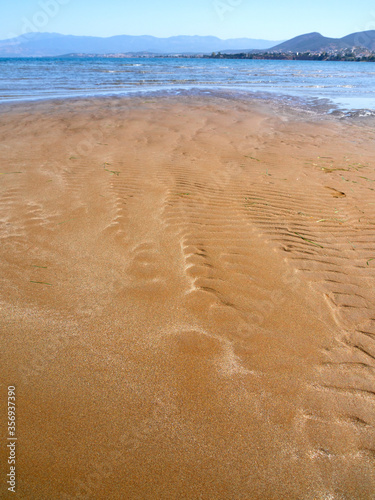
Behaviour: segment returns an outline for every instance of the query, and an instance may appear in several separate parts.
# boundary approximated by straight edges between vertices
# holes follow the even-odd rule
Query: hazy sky
[[[15,0],[7,2],[3,5],[0,26],[0,39],[10,38],[30,31],[53,32],[78,35],[109,36],[121,34],[140,35],[144,34],[165,37],[177,35],[213,35],[223,38],[233,38],[242,37],[281,40],[312,31],[318,31],[326,36],[340,37],[356,31],[375,29],[375,0],[262,0],[258,1],[250,0]]]

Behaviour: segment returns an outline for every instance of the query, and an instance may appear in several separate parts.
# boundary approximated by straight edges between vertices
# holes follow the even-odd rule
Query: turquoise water
[[[103,95],[120,95],[147,92],[166,92],[170,93],[207,92],[222,90],[257,96],[298,100],[310,106],[319,106],[329,112],[337,108],[345,110],[363,110],[371,114],[375,114],[375,63],[308,61],[219,60],[215,59],[149,58],[32,58],[13,59],[2,58],[0,62],[0,102],[34,99]]]

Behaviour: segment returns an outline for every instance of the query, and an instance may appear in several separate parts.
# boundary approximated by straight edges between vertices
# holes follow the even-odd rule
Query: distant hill
[[[371,51],[375,51],[375,30],[370,30],[368,31],[358,32],[346,36],[341,39],[345,43],[350,46],[355,46],[364,47]]]
[[[275,45],[275,41],[260,40],[245,38],[223,40],[212,36],[177,36],[166,38],[159,38],[151,36],[135,36],[123,35],[106,38],[96,37],[63,35],[54,33],[30,33],[16,38],[0,41],[0,57],[22,57],[57,56],[72,53],[88,54],[92,53],[99,54],[138,52],[143,52],[159,54],[192,53],[208,53],[229,50],[239,50],[245,47],[258,50],[267,49]]]
[[[230,54],[241,52],[267,51],[284,53],[291,52],[332,52],[361,47],[370,51],[375,51],[375,29],[351,34],[341,38],[328,38],[316,32],[301,35],[281,43],[272,41],[244,38],[223,40],[213,36],[177,36],[166,38],[159,38],[151,36],[138,36],[122,35],[105,38],[97,37],[63,35],[55,33],[29,33],[16,38],[0,41],[0,57],[26,57],[59,56],[69,54],[95,54],[99,55],[114,54],[193,54],[209,54],[213,52],[222,52]]]
[[[321,52],[325,51],[330,52],[361,47],[375,52],[375,30],[368,31],[359,32],[348,35],[342,38],[330,38],[322,36],[320,33],[314,32],[298,36],[271,48],[270,51],[275,52]]]

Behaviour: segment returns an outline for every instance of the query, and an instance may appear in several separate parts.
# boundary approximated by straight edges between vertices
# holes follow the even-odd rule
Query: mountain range
[[[375,30],[371,30],[369,31],[357,32],[341,38],[330,38],[322,36],[320,33],[314,32],[298,36],[275,46],[270,49],[273,52],[324,52],[322,51],[331,52],[356,48],[363,48],[371,51],[375,51]]]
[[[244,38],[223,40],[213,36],[177,36],[166,38],[159,38],[152,36],[138,36],[122,35],[105,38],[97,37],[65,35],[54,33],[30,33],[11,39],[0,41],[0,57],[28,57],[59,56],[69,54],[94,54],[98,55],[113,54],[139,53],[158,54],[208,54],[214,52],[232,53],[239,52],[269,51],[274,52],[332,52],[360,48],[375,52],[375,29],[351,34],[341,38],[332,38],[326,37],[316,32],[301,35],[280,43],[272,41]]]
[[[64,35],[53,33],[29,33],[16,38],[0,41],[0,57],[23,57],[56,56],[74,53],[89,54],[133,53],[144,52],[159,54],[194,53],[210,53],[214,51],[239,50],[245,48],[258,50],[267,49],[273,46],[278,42],[272,41],[243,38],[223,40],[213,36],[177,36],[166,38],[159,38],[151,36],[133,36],[127,35],[113,36],[108,38],[81,36]]]

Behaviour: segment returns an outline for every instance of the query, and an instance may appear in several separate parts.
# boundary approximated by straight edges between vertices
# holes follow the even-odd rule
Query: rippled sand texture
[[[277,112],[258,104],[223,99],[179,97],[125,100],[107,99],[23,105],[2,113],[0,121],[1,335],[1,383],[17,386],[18,499],[45,499],[372,499],[375,494],[375,308],[374,293],[375,263],[375,134],[369,125],[352,122],[319,121],[295,113]]]

